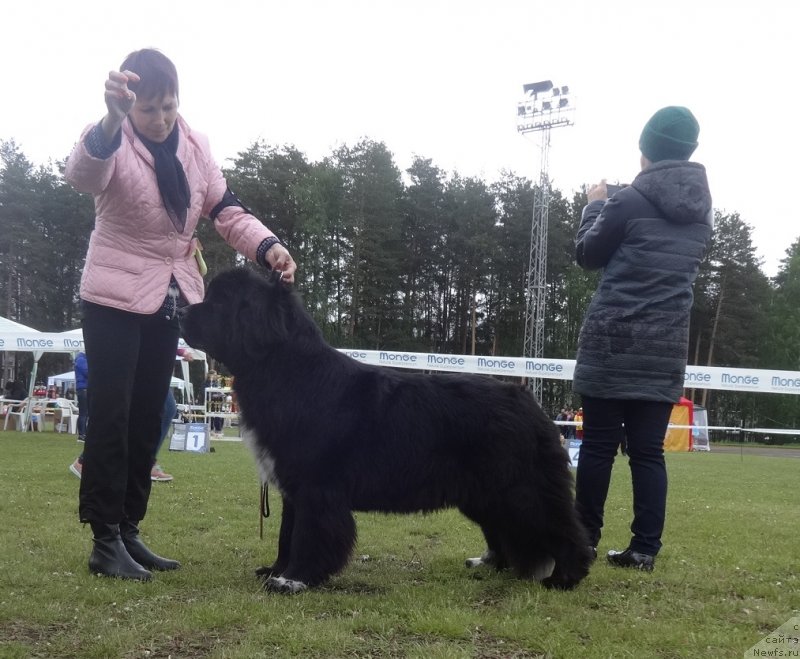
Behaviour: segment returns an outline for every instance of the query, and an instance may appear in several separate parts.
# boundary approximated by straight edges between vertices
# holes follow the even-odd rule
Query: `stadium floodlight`
[[[539,81],[541,82],[530,83],[523,85],[523,90],[526,95],[531,95],[535,97],[540,93],[549,91],[553,89],[553,84],[551,80]]]
[[[568,86],[555,87],[550,80],[536,82],[523,85],[524,98],[518,102],[518,121],[517,130],[522,133],[548,130],[554,127],[572,125],[571,114],[574,108],[570,102],[570,92]],[[547,92],[551,92],[550,96],[543,96]],[[558,103],[554,97],[558,97]]]
[[[529,264],[525,294],[526,310],[523,353],[526,358],[543,358],[546,291],[546,269],[550,189],[549,166],[550,133],[553,128],[572,125],[571,116],[575,106],[570,102],[570,91],[568,86],[555,87],[550,79],[523,85],[524,98],[518,103],[517,128],[520,133],[540,132],[541,136],[541,154],[539,184],[534,188],[534,203],[531,230]],[[540,378],[528,378],[528,386],[537,401],[542,401],[542,382]]]

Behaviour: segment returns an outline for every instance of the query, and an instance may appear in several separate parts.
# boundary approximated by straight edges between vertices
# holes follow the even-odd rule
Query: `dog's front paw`
[[[533,579],[540,582],[544,582],[548,578],[552,576],[555,568],[555,561],[551,558],[548,559],[536,566],[533,572]]]
[[[271,576],[265,580],[265,589],[269,591],[289,594],[293,594],[301,592],[308,589],[308,585],[301,581],[293,580],[278,576],[277,577]]]
[[[571,590],[575,588],[580,581],[580,579],[566,576],[567,575],[561,575],[553,574],[541,580],[541,584],[548,589],[555,590]]]
[[[488,566],[499,570],[507,567],[505,561],[499,557],[495,551],[491,550],[487,550],[483,555],[479,557],[466,559],[465,564],[467,568],[473,568],[481,566]]]

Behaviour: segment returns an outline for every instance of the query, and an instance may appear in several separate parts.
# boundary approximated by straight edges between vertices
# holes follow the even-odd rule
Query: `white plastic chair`
[[[55,428],[55,432],[68,432],[71,434],[77,434],[78,409],[70,399],[61,398],[57,398],[57,414],[59,414]]]
[[[43,432],[44,428],[46,415],[45,414],[45,408],[43,405],[39,405],[39,411],[36,411],[32,406],[29,415],[27,425],[27,430]]]
[[[8,404],[8,409],[5,416],[4,425],[4,430],[7,430],[9,425],[9,420],[13,418],[15,421],[15,429],[20,430],[25,430],[26,412],[28,404],[28,399],[21,401],[4,401],[4,404]]]

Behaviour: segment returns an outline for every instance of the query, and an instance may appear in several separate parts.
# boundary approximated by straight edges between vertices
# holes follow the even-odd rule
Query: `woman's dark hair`
[[[139,97],[146,99],[158,98],[173,93],[177,99],[179,95],[179,89],[177,71],[172,61],[159,51],[155,49],[148,48],[132,52],[124,59],[119,71],[129,70],[140,75],[140,82],[129,82],[128,87]]]

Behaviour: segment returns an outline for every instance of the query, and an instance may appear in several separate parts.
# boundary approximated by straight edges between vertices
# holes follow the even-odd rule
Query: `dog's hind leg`
[[[268,590],[290,593],[298,592],[325,582],[328,578],[342,570],[348,562],[356,539],[356,525],[349,507],[341,503],[334,503],[329,496],[310,497],[307,495],[295,501],[294,522],[288,563],[280,576],[269,576],[265,585]]]
[[[262,566],[256,570],[256,574],[259,578],[264,579],[275,576],[280,576],[288,564],[290,554],[291,540],[294,524],[294,508],[291,502],[287,498],[283,498],[281,524],[279,533],[277,558],[273,565]]]

